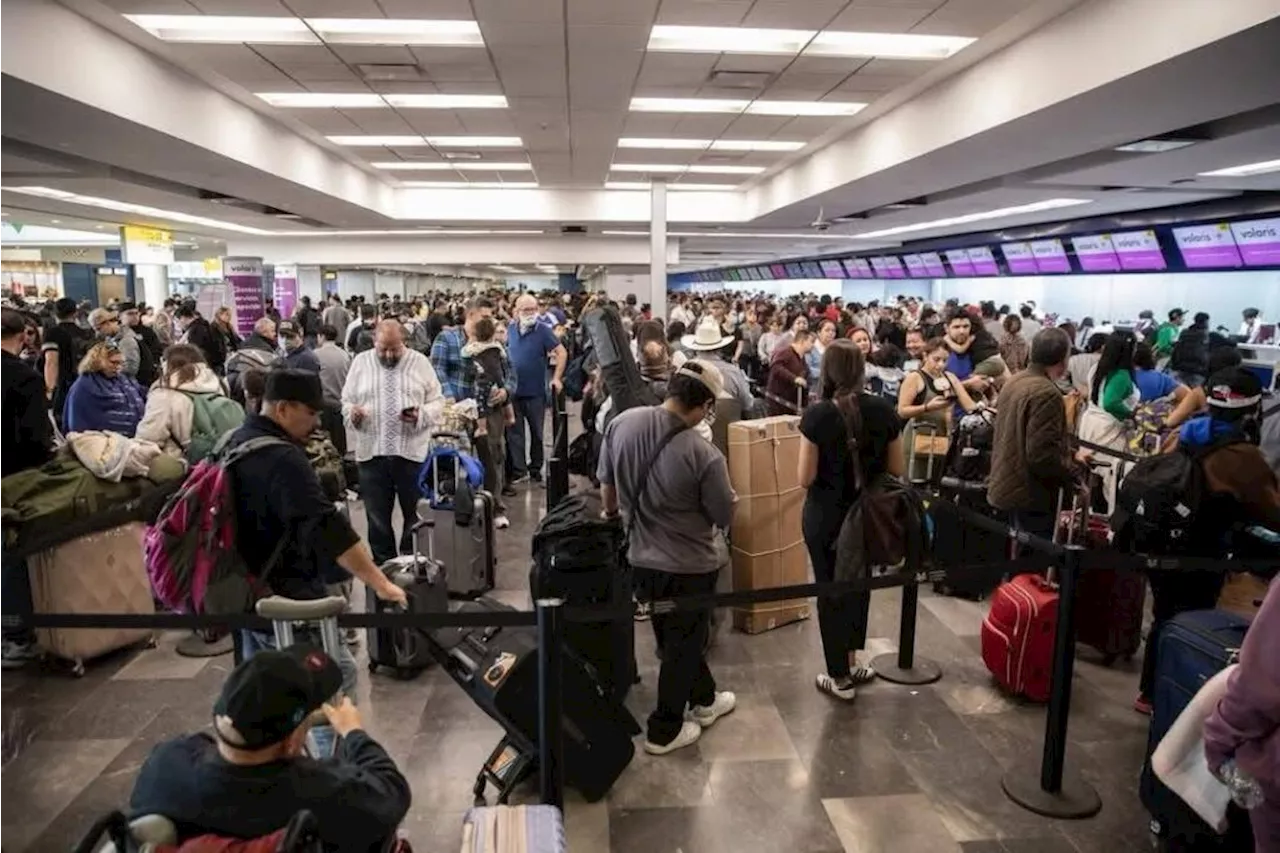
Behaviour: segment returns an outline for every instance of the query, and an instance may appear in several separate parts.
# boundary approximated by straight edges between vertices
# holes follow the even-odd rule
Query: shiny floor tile
[[[982,622],[986,615],[988,605],[984,602],[975,602],[960,598],[947,596],[923,596],[918,603],[958,637],[979,636]]]
[[[18,853],[28,847],[50,822],[78,797],[129,744],[129,739],[83,739],[70,742],[36,741],[30,745],[4,769],[0,786],[3,802],[3,849]]]
[[[961,853],[961,849],[933,810],[927,797],[916,793],[892,796],[872,796],[823,800],[823,805],[846,853]]]
[[[159,636],[156,647],[140,651],[131,661],[121,668],[110,678],[114,681],[152,681],[192,679],[215,659],[183,657],[177,654],[175,648],[178,642],[191,635],[185,632],[165,632]]]

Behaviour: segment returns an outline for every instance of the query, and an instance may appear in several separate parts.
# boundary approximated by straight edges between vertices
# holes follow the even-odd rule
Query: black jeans
[[[340,404],[336,407],[326,406],[320,414],[320,425],[329,435],[339,454],[345,456],[347,449],[347,438]]]
[[[6,614],[3,626],[3,640],[13,642],[28,643],[33,641],[34,635],[28,621],[34,610],[29,572],[27,561],[5,561],[0,569],[4,573],[0,579],[0,589],[2,589],[3,609]]]
[[[483,488],[494,496],[496,513],[505,514],[506,508],[501,494],[505,481],[505,428],[502,410],[487,414],[486,435],[474,437],[473,443],[477,458],[484,470]]]
[[[529,475],[538,480],[542,477],[544,457],[544,429],[547,407],[545,397],[516,397],[513,401],[515,412],[515,424],[507,430],[507,449],[514,477]],[[526,441],[525,426],[527,422],[529,432],[528,439],[528,454],[526,458]]]
[[[1225,579],[1224,575],[1212,572],[1190,571],[1154,571],[1148,574],[1152,597],[1153,622],[1147,638],[1140,684],[1140,692],[1143,697],[1152,698],[1155,685],[1159,633],[1167,622],[1181,613],[1194,610],[1215,608]]]
[[[870,592],[856,592],[840,595],[818,597],[817,610],[827,672],[833,679],[844,679],[850,676],[850,653],[862,649],[866,642],[869,619]],[[823,583],[835,581],[836,543],[848,509],[838,503],[807,498],[802,515],[802,532],[812,565],[816,582]]]
[[[360,489],[368,523],[368,538],[375,564],[381,565],[401,553],[412,553],[412,536],[410,529],[417,519],[417,505],[420,495],[417,480],[420,464],[401,457],[381,456],[359,464]],[[392,520],[397,498],[399,503],[404,523],[398,546]]]
[[[716,685],[704,655],[711,623],[710,610],[682,611],[652,615],[651,622],[659,651],[660,663],[657,706],[647,720],[647,737],[652,744],[665,745],[675,739],[683,726],[685,710],[690,707],[711,705],[715,699]],[[635,566],[633,570],[637,599],[648,601],[685,595],[714,593],[719,571],[697,574],[678,574]]]

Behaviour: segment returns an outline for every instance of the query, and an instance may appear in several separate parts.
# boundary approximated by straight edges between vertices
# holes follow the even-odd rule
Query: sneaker
[[[1151,716],[1153,712],[1153,708],[1151,700],[1147,697],[1140,694],[1135,700],[1133,704],[1133,708],[1136,712],[1147,716]]]
[[[494,517],[494,528],[500,530],[510,528],[510,522],[508,517],[504,514],[499,514]]]
[[[697,723],[703,728],[709,727],[721,717],[730,713],[736,708],[736,697],[734,693],[727,691],[723,691],[716,694],[712,704],[708,706],[696,706],[690,709],[687,714],[688,719]]]
[[[643,622],[650,621],[652,614],[652,604],[647,601],[636,601],[634,619],[638,622]]]
[[[543,483],[544,479],[542,474],[540,472],[536,473],[531,473],[529,476],[532,481],[538,483]]]
[[[36,645],[32,642],[23,643],[11,641],[4,641],[3,646],[2,659],[0,659],[0,666],[5,669],[15,669],[20,668],[30,661],[36,659],[39,655]]]
[[[503,497],[509,497],[507,498],[517,497],[520,493],[509,483],[502,488],[501,493]]]
[[[530,478],[529,474],[524,474],[520,475],[516,475],[509,481],[511,485],[520,485],[529,482]]]
[[[822,673],[817,676],[816,683],[819,690],[835,698],[845,701],[852,701],[856,695],[856,689],[851,680],[841,683],[826,673]]]
[[[695,743],[701,735],[702,728],[698,723],[691,721],[685,721],[675,739],[666,744],[656,744],[646,738],[644,745],[645,751],[652,755],[664,755]]]

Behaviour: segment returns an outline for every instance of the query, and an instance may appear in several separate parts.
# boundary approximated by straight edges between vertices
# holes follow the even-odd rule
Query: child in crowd
[[[497,338],[498,326],[491,318],[481,318],[474,325],[474,338],[463,347],[464,371],[473,372],[478,414],[475,436],[476,454],[484,468],[484,488],[500,501],[496,508],[495,527],[506,528],[509,523],[499,497],[502,491],[503,463],[505,459],[505,430],[515,423],[514,409],[509,399],[496,407],[490,402],[494,390],[504,388],[506,380],[502,344]]]

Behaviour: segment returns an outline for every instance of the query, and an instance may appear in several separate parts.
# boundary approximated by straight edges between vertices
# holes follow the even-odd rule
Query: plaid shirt
[[[443,330],[437,335],[431,350],[430,359],[435,368],[444,396],[457,402],[475,398],[476,388],[476,371],[473,361],[463,356],[462,349],[466,342],[465,333],[461,328]],[[502,352],[503,369],[506,380],[504,384],[508,399],[512,399],[515,394],[517,379],[504,348]]]

